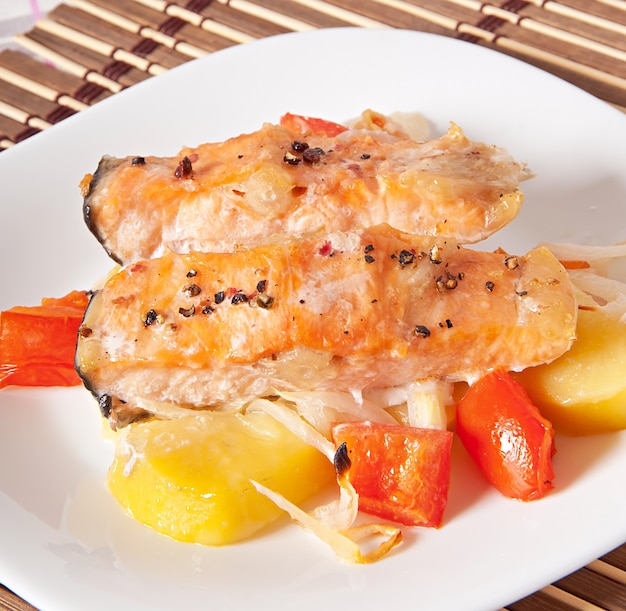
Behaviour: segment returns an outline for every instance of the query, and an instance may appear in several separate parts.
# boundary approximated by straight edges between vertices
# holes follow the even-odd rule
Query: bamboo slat
[[[229,46],[288,31],[302,31],[322,27],[356,26],[367,27],[397,27],[427,31],[452,36],[497,49],[543,68],[577,84],[619,107],[626,106],[626,3],[609,0],[596,1],[510,0],[500,3],[471,0],[280,0],[194,0],[185,3],[160,0],[69,0],[68,4],[62,4],[32,30],[16,39],[27,51],[82,79],[90,94],[88,104],[187,61]],[[35,91],[32,85],[5,72],[2,80],[24,90],[24,104]],[[65,101],[71,106],[71,94]]]

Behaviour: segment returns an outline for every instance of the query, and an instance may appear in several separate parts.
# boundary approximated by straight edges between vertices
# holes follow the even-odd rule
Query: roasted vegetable
[[[546,417],[550,419],[558,430],[571,435],[588,435],[626,429],[626,323],[608,315],[599,309],[593,308],[579,311],[577,327],[577,338],[570,350],[553,362],[524,370],[518,377]]]
[[[458,404],[456,412],[456,431],[466,450],[492,485],[506,496],[526,501],[541,498],[553,487],[552,481],[554,477],[552,457],[555,452],[554,431],[550,422],[543,417],[522,386],[506,371],[498,370],[485,376],[472,386]]]
[[[0,388],[11,385],[24,386],[68,386],[79,385],[81,381],[74,369],[74,356],[77,339],[77,333],[89,300],[88,294],[80,291],[74,291],[61,298],[44,298],[39,306],[17,306],[0,313]]]
[[[231,543],[248,537],[282,515],[282,510],[255,489],[250,480],[258,481],[298,504],[334,480],[334,468],[324,455],[305,443],[268,415],[255,413],[245,415],[204,412],[197,415],[173,420],[155,420],[133,424],[125,430],[117,446],[116,455],[108,476],[109,487],[123,508],[137,520],[161,533],[181,541],[215,545]]]
[[[359,509],[375,516],[409,526],[440,527],[447,502],[450,477],[450,461],[453,433],[445,430],[419,428],[397,425],[359,421],[341,423],[334,426],[332,431],[333,439],[338,447],[344,443],[350,464],[347,468],[347,476],[359,496]]]

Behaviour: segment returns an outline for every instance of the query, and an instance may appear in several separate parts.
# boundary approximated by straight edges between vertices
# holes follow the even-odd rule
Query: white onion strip
[[[583,293],[591,297],[594,301],[594,306],[603,311],[612,318],[620,321],[620,323],[626,324],[626,284],[597,274],[592,271],[584,270],[570,270],[569,275],[576,288]],[[583,299],[579,297],[581,303]]]
[[[448,423],[446,405],[453,403],[453,384],[433,379],[414,383],[409,385],[407,399],[409,422],[412,427],[446,430]]]
[[[265,399],[256,399],[249,404],[248,411],[261,411],[271,416],[283,425],[295,435],[305,442],[318,450],[328,458],[332,464],[336,450],[333,443],[329,440],[291,409],[287,407],[279,401],[272,401]]]
[[[626,325],[626,242],[611,244],[602,246],[567,243],[546,243],[542,245],[547,247],[554,255],[568,267],[566,263],[580,261],[587,263],[589,267],[576,268],[567,270],[570,277],[576,289],[582,293],[578,298],[582,305],[589,305],[588,300],[585,296],[592,298],[594,307],[599,309],[612,318]]]
[[[592,262],[626,257],[626,242],[602,246],[598,246],[569,243],[561,243],[545,242],[540,244],[550,250],[559,260],[580,261]]]
[[[312,533],[330,546],[338,557],[346,562],[359,564],[372,562],[380,558],[401,541],[401,532],[399,528],[390,525],[380,524],[353,525],[358,515],[358,494],[347,478],[344,476],[339,478],[339,499],[316,508],[309,514],[289,501],[284,497],[255,481],[251,481],[255,488],[288,513],[293,520],[306,530]],[[302,417],[279,399],[275,401],[264,399],[258,399],[249,404],[248,411],[261,411],[270,415],[305,442],[319,450],[334,464],[336,450],[334,444],[325,437]],[[358,541],[382,535],[383,540],[373,549],[365,553],[361,552]]]
[[[402,540],[401,531],[396,527],[384,524],[367,524],[354,527],[341,531],[328,526],[320,520],[304,511],[279,494],[269,489],[255,481],[251,480],[257,491],[264,495],[289,514],[291,518],[305,530],[310,532],[331,547],[339,559],[350,564],[361,564],[374,562],[386,554]],[[383,541],[373,549],[364,553],[357,543],[367,538],[377,536],[383,537]]]
[[[370,400],[364,398],[358,393],[351,393],[339,391],[286,391],[278,393],[280,397],[292,403],[298,414],[324,435],[330,436],[332,423],[347,420],[370,420],[376,422],[396,423],[397,421],[381,406]]]
[[[166,420],[170,420],[180,418],[189,417],[197,414],[199,410],[195,410],[190,407],[186,407],[178,405],[172,402],[161,401],[150,399],[143,397],[138,397],[135,403],[137,407],[147,411],[154,415],[155,417]]]
[[[344,531],[352,527],[358,515],[359,496],[352,484],[348,481],[344,475],[339,481],[339,499],[324,505],[319,506],[312,510],[311,515],[316,519],[320,521],[328,528],[339,531]]]

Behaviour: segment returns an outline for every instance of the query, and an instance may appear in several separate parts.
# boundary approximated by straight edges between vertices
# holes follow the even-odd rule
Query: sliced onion
[[[387,115],[368,109],[361,114],[358,118],[347,122],[347,126],[354,130],[382,131],[396,137],[408,137],[413,140],[420,142],[426,141],[430,138],[431,128],[430,124],[426,118],[421,113],[395,112]]]
[[[360,526],[353,526],[358,514],[358,495],[352,485],[344,475],[338,478],[339,488],[339,498],[327,504],[318,506],[310,515],[289,501],[284,497],[255,481],[250,481],[259,492],[266,496],[290,515],[293,520],[328,544],[340,559],[350,563],[368,563],[379,559],[402,540],[400,528],[381,524],[371,524]],[[273,417],[306,443],[316,448],[334,462],[336,451],[334,444],[325,437],[280,398],[274,401],[259,399],[252,402],[248,407],[248,411],[263,411]],[[385,538],[371,551],[363,553],[357,542],[377,535]],[[299,403],[306,402],[303,398],[299,397]],[[317,395],[322,393],[301,393]]]
[[[453,384],[433,379],[409,384],[407,401],[409,424],[414,427],[447,430],[448,422],[446,406],[453,402]]]
[[[573,262],[584,262],[589,266],[586,271],[591,271],[600,276],[614,279],[626,283],[626,242],[602,246],[593,246],[564,243],[547,243],[543,244],[568,268],[575,267],[570,264]],[[576,271],[570,269],[567,271]]]
[[[330,428],[334,422],[356,419],[393,423],[397,421],[382,406],[364,398],[360,394],[336,391],[292,391],[290,392],[280,392],[279,396],[288,401],[292,402],[300,415],[319,431],[330,438]]]
[[[626,283],[604,277],[588,270],[570,270],[569,274],[575,286],[582,294],[578,296],[579,303],[586,305],[591,301],[594,307],[600,309],[612,318],[618,320],[622,323],[626,324]]]
[[[248,411],[261,411],[266,413],[282,424],[294,434],[306,443],[317,449],[327,457],[332,463],[336,452],[334,444],[325,437],[315,428],[284,403],[280,400],[272,401],[265,399],[256,399],[248,406]]]
[[[361,564],[374,562],[387,554],[390,550],[401,542],[402,537],[400,529],[391,525],[381,524],[369,524],[354,526],[344,530],[333,528],[317,517],[309,514],[289,501],[284,497],[255,481],[251,480],[257,491],[264,495],[289,514],[291,518],[305,530],[310,532],[329,546],[342,561],[352,564]],[[360,549],[359,542],[366,540],[364,539],[379,536],[384,538],[373,550],[364,552]],[[357,495],[352,487],[352,492],[347,491],[347,495]],[[351,486],[348,481],[346,485]]]
[[[570,243],[562,243],[547,242],[540,244],[550,250],[559,260],[570,261],[581,261],[591,262],[626,257],[626,242],[602,246],[586,245]]]
[[[383,408],[395,407],[406,403],[408,399],[408,385],[403,385],[399,386],[384,388],[374,388],[368,389],[363,392],[363,398]]]
[[[340,482],[338,499],[327,504],[316,507],[312,512],[312,516],[322,522],[329,528],[340,531],[346,530],[352,527],[358,515],[359,498],[358,494],[350,482],[344,477],[338,481]]]
[[[198,410],[188,407],[178,405],[172,402],[159,401],[140,397],[136,401],[136,406],[152,414],[159,419],[176,419],[190,416],[198,413]]]
[[[568,243],[543,243],[568,269],[569,275],[575,287],[580,292],[577,296],[581,305],[592,305],[622,323],[626,323],[626,242],[601,246],[593,246]],[[589,267],[582,267],[568,266],[568,262],[585,262]]]

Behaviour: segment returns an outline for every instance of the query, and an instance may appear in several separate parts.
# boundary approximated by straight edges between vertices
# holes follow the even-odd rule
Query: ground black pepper
[[[510,256],[506,258],[505,259],[505,265],[507,269],[512,270],[516,269],[519,265],[519,261],[517,257],[515,256]]]
[[[306,142],[296,140],[292,142],[291,147],[293,151],[298,152],[302,152],[308,149],[309,147],[308,143]]]
[[[270,309],[274,304],[275,299],[271,296],[264,293],[259,293],[256,298],[256,302],[258,306],[264,309]]]
[[[430,336],[431,334],[430,330],[425,326],[423,325],[416,325],[415,330],[415,334],[417,335],[425,338]]]
[[[429,253],[429,258],[430,262],[436,264],[440,264],[442,261],[440,250],[438,246],[437,245],[433,245],[430,250]]]
[[[403,250],[399,253],[399,257],[398,259],[401,266],[409,265],[413,263],[416,255],[412,252],[407,250]]]
[[[283,161],[288,164],[294,166],[298,165],[302,160],[298,157],[289,152],[286,152],[283,158]]]
[[[178,311],[180,315],[181,315],[186,318],[191,317],[195,314],[195,307],[196,306],[192,305],[188,308],[186,308],[180,307]]]
[[[201,292],[201,287],[194,283],[190,283],[186,285],[185,285],[182,290],[183,294],[184,294],[189,297],[193,297],[199,295]]]
[[[150,309],[146,315],[146,316],[144,320],[144,326],[149,326],[151,325],[158,320],[158,315],[156,311],[154,309]]]
[[[439,276],[436,280],[436,286],[439,292],[443,292],[447,290],[453,290],[458,286],[458,282],[457,277],[452,274],[448,272],[445,278],[443,276]]]
[[[231,300],[231,304],[236,305],[242,303],[248,302],[248,298],[246,294],[240,291],[239,291],[232,296]]]

